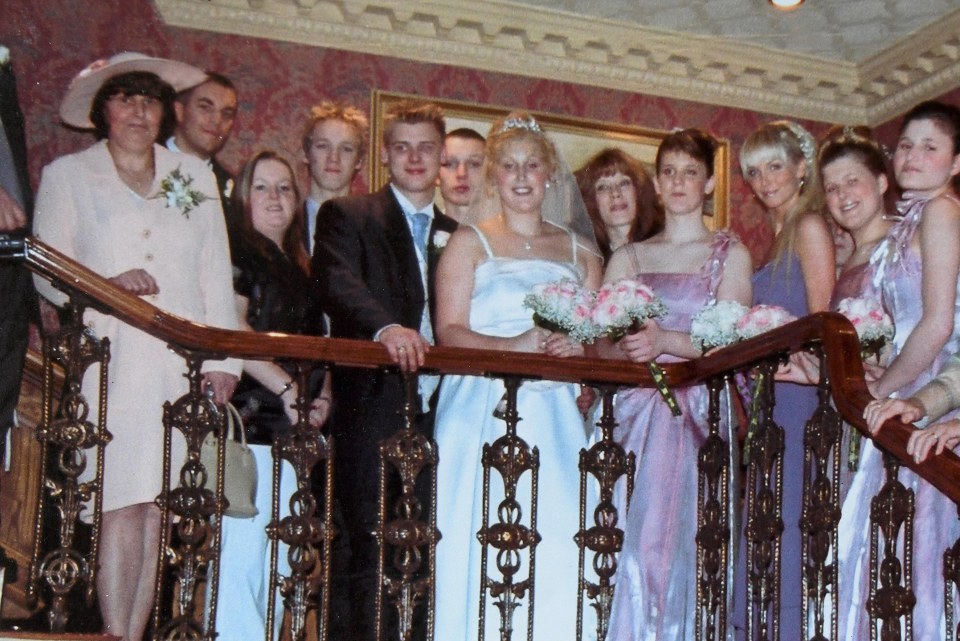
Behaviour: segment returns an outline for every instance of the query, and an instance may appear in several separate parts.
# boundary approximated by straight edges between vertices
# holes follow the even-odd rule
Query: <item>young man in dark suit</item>
[[[233,174],[215,158],[227,143],[234,127],[238,106],[237,90],[230,79],[218,73],[207,71],[208,80],[177,95],[174,105],[176,124],[173,134],[165,144],[171,150],[190,154],[208,162],[216,178],[221,204],[225,212],[233,187]]]
[[[400,369],[411,372],[420,368],[433,341],[430,303],[431,279],[439,237],[454,231],[457,222],[444,215],[432,204],[440,164],[445,127],[441,110],[430,103],[402,102],[387,111],[380,160],[389,167],[390,183],[373,194],[329,200],[319,212],[312,269],[323,309],[331,319],[331,336],[380,342]],[[333,373],[334,410],[329,427],[335,440],[336,495],[340,498],[351,557],[345,576],[334,577],[334,591],[345,591],[352,596],[343,638],[352,641],[375,641],[377,543],[372,533],[378,522],[378,444],[401,428],[404,393],[401,375],[397,371],[338,369]],[[420,413],[415,427],[432,437],[433,415],[430,402],[437,385],[434,377],[420,377]],[[397,619],[394,605],[385,602],[383,638],[397,638]]]
[[[369,135],[369,125],[366,115],[351,105],[325,101],[312,108],[303,132],[301,159],[308,169],[309,186],[304,201],[305,243],[309,254],[313,255],[317,224],[317,216],[321,205],[328,200],[349,195],[355,177],[362,167]]]

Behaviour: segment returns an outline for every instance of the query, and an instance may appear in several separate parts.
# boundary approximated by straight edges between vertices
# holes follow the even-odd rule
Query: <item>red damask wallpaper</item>
[[[58,123],[57,109],[70,79],[92,60],[126,50],[176,58],[226,74],[237,83],[240,93],[240,114],[233,137],[221,155],[222,162],[235,169],[254,149],[275,146],[297,154],[300,129],[308,107],[322,99],[335,98],[368,108],[372,89],[518,107],[668,130],[675,127],[698,126],[731,141],[734,159],[744,136],[776,115],[564,83],[378,56],[165,26],[149,0],[8,0],[0,3],[0,42],[11,50],[13,64],[20,83],[20,96],[28,124],[31,173],[36,185],[42,166],[61,154],[75,151],[93,142],[89,134],[70,131]],[[771,231],[734,166],[731,173],[731,224],[759,262],[770,243]],[[816,136],[828,127],[825,123],[802,122]],[[896,123],[880,128],[884,140],[893,140]],[[960,89],[944,97],[960,104]]]

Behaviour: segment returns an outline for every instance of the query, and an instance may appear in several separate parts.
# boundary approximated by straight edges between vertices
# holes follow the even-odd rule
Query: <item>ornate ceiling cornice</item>
[[[880,124],[922,99],[938,96],[960,85],[960,8],[929,27],[892,45],[888,50],[860,64],[786,52],[727,40],[644,28],[630,24],[493,0],[472,3],[456,0],[154,0],[163,18],[170,25],[266,38],[433,63],[454,65],[753,110],[826,122]]]

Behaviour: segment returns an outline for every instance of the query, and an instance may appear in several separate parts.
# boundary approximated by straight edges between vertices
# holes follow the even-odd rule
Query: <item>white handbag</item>
[[[224,443],[225,469],[224,492],[228,505],[224,512],[225,516],[237,518],[252,518],[259,513],[255,503],[256,499],[258,477],[257,465],[254,455],[246,441],[245,431],[239,411],[230,402],[224,406],[227,414],[227,431]],[[212,479],[210,487],[216,487],[217,473],[217,436],[214,430],[206,435],[201,448],[200,461],[207,471],[208,479]],[[236,432],[239,432],[240,440],[236,440]]]

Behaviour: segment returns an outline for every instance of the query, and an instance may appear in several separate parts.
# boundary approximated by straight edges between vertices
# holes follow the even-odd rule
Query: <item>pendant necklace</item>
[[[503,214],[500,215],[501,220],[510,232],[517,236],[521,239],[522,245],[526,252],[532,252],[532,239],[541,234],[536,233],[528,236],[517,231],[510,229]],[[541,223],[542,225],[542,218]]]

